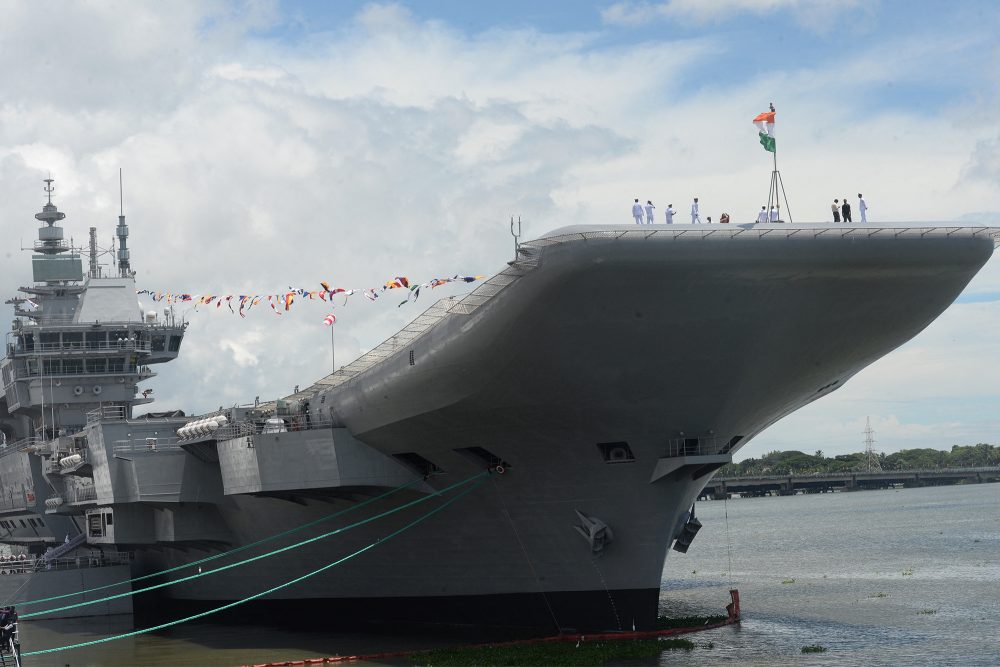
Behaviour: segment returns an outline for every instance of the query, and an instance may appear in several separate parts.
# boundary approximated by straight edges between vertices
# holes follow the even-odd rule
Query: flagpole
[[[331,349],[332,369],[333,374],[336,372],[335,353],[335,347],[334,328],[331,324],[330,328],[331,332]]]

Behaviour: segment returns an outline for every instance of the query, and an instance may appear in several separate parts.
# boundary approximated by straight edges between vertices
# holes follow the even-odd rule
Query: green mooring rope
[[[311,538],[252,557],[206,571],[186,576],[176,580],[165,582],[96,599],[19,615],[22,620],[45,615],[55,612],[87,606],[134,595],[162,588],[234,568],[307,545],[370,523],[439,496],[487,475],[487,471],[476,475],[414,500],[359,521]]]
[[[265,596],[298,583],[339,565],[393,538],[443,510],[451,504],[480,487],[486,480],[480,480],[476,485],[463,491],[422,516],[368,545],[348,555],[294,579],[243,599],[203,612],[155,626],[117,635],[70,645],[21,653],[25,657],[53,653],[96,645],[160,630],[208,616]]]
[[[334,513],[299,526],[226,551],[178,566],[125,580],[78,591],[39,599],[11,603],[23,607],[58,600],[132,583],[171,573],[225,557],[300,531],[318,524],[323,523],[388,497],[425,479],[417,478],[403,485]]]

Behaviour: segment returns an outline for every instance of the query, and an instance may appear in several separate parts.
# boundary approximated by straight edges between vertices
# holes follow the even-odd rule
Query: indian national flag
[[[759,137],[761,145],[769,152],[775,152],[775,111],[770,111],[761,113],[754,118],[753,121],[759,132]]]

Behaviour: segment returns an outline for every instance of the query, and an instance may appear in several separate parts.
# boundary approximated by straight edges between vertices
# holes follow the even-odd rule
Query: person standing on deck
[[[867,205],[861,193],[858,194],[859,204],[859,212],[862,224],[867,223],[866,214],[867,209]]]
[[[668,204],[667,209],[666,207],[665,214],[666,224],[673,224],[674,211],[672,208],[672,204]]]
[[[646,224],[654,224],[654,211],[655,207],[650,200],[647,200],[647,204],[644,206],[646,217]]]
[[[636,198],[632,207],[632,213],[634,220],[636,224],[643,224],[643,211],[642,206],[639,202],[638,198]]]
[[[843,222],[848,223],[852,223],[851,207],[847,200],[845,196],[842,206],[842,212]]]
[[[840,212],[839,199],[834,199],[833,203],[831,206],[833,217],[833,222],[837,223],[841,222]]]
[[[766,208],[766,206],[762,206],[760,212],[758,213],[757,220],[758,223],[764,223],[768,222],[768,214]]]
[[[779,221],[779,211],[772,205],[769,212],[769,222],[775,223]]]
[[[701,222],[699,210],[699,201],[697,197],[695,197],[692,204],[691,209],[691,224],[700,224]]]

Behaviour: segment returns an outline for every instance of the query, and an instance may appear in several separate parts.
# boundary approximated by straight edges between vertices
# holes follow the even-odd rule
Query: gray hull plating
[[[313,580],[274,594],[275,598],[450,598],[457,596],[594,594],[608,608],[602,619],[565,617],[553,621],[565,627],[647,626],[652,620],[644,603],[631,608],[623,592],[658,590],[666,552],[686,511],[719,461],[779,418],[843,385],[853,374],[917,334],[952,302],[993,251],[993,237],[980,233],[822,235],[823,228],[786,226],[772,236],[765,228],[662,234],[613,228],[562,229],[551,236],[562,240],[526,246],[515,277],[464,312],[454,307],[435,324],[362,372],[330,376],[296,398],[307,399],[313,420],[328,419],[345,428],[295,434],[219,443],[219,466],[228,491],[219,511],[239,544],[273,534],[348,505],[328,495],[352,464],[333,455],[340,435],[382,455],[380,468],[367,462],[350,484],[386,488],[400,478],[399,455],[415,454],[444,471],[426,482],[437,489],[483,470],[464,448],[479,447],[505,462],[508,468],[458,503],[412,530]],[[421,507],[261,564],[169,589],[181,599],[222,600],[249,595],[330,562],[383,536],[427,508]],[[579,533],[580,513],[610,526],[614,538],[599,552]],[[626,443],[630,460],[607,461],[608,445]],[[182,562],[184,555],[167,553],[149,566]]]

